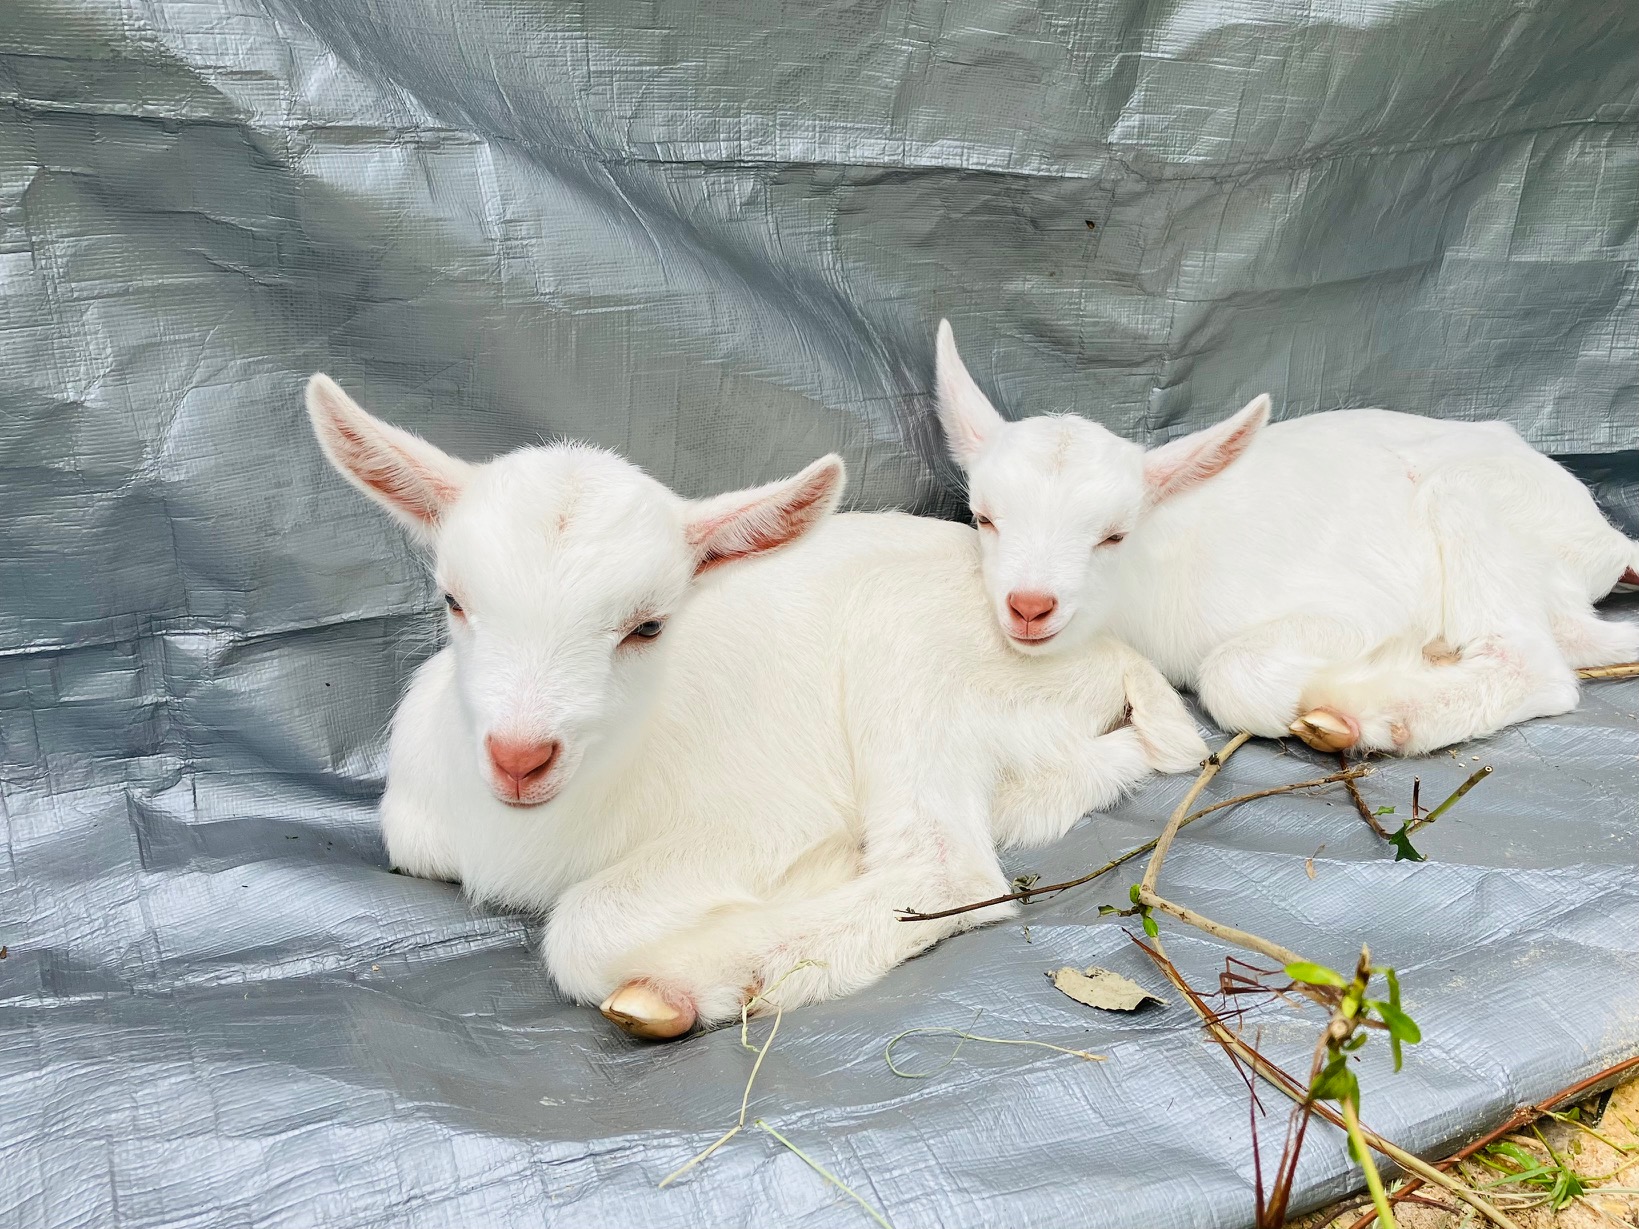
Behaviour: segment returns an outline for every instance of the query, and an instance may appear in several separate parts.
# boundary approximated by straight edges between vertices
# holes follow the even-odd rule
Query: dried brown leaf
[[[1115,1011],[1133,1011],[1150,1001],[1165,1005],[1166,1000],[1148,991],[1130,979],[1112,971],[1095,966],[1091,966],[1083,970],[1065,967],[1054,970],[1048,974],[1056,988],[1069,997],[1090,1007]]]

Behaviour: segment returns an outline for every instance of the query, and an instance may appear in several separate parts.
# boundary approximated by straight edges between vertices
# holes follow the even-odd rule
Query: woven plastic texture
[[[299,413],[301,379],[325,369],[377,412],[471,458],[558,434],[612,445],[691,496],[785,474],[832,447],[849,458],[852,506],[951,514],[961,503],[927,416],[933,325],[948,314],[974,372],[1011,414],[1070,409],[1155,443],[1271,392],[1283,417],[1356,404],[1509,422],[1578,472],[1631,535],[1639,514],[1639,6],[1587,0],[1528,6],[1485,0],[860,0],[856,1],[0,0],[0,1035],[0,1224],[23,1226],[431,1225],[862,1226],[867,1215],[767,1134],[751,1128],[666,1191],[655,1183],[733,1123],[751,1060],[734,1029],[652,1049],[559,998],[531,953],[532,920],[468,906],[451,886],[389,875],[373,818],[391,706],[436,639],[435,593],[400,533],[325,467]],[[1578,712],[1371,777],[1366,796],[1405,811],[1414,774],[1433,801],[1482,760],[1496,773],[1419,840],[1430,861],[1396,863],[1338,795],[1276,797],[1202,820],[1180,838],[1163,882],[1180,899],[1337,965],[1370,940],[1427,1036],[1395,1076],[1374,1044],[1361,1067],[1366,1120],[1412,1148],[1435,1151],[1639,1046],[1639,683],[1597,683]],[[1180,1000],[1114,1018],[1059,996],[1043,973],[1098,962],[1163,988],[1101,903],[1126,900],[1119,875],[918,958],[864,994],[787,1016],[751,1108],[900,1226],[1240,1226],[1252,1218],[1247,1090]],[[1187,782],[1168,778],[1016,868],[1066,875],[1153,836]],[[978,1032],[1100,1051],[1107,1063],[974,1042],[929,1080],[898,1079],[882,1059],[896,1032],[979,1021]],[[1215,798],[1331,770],[1302,748],[1253,744],[1211,786]],[[1340,1193],[1353,1181],[1338,1138],[1313,1132],[1297,1204]],[[1302,1067],[1320,1021],[1276,1006],[1251,1018],[1271,1053]],[[1226,949],[1180,931],[1170,945],[1192,980],[1210,986]],[[895,1057],[931,1069],[949,1050],[912,1040]]]

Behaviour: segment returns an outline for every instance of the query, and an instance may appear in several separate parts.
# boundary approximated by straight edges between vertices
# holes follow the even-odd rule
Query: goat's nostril
[[[1031,591],[1015,591],[1008,595],[1008,606],[1013,615],[1026,624],[1045,617],[1053,613],[1057,606],[1056,598],[1049,594]]]
[[[557,758],[561,745],[557,740],[541,742],[507,740],[490,735],[484,740],[491,762],[499,774],[521,785],[545,774]]]

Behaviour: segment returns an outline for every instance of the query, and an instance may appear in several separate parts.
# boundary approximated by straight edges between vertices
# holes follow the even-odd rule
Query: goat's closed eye
[[[974,517],[976,527],[983,529],[994,529],[993,521],[987,516],[981,513],[975,512]]]
[[[449,612],[457,618],[465,618],[465,613],[464,608],[459,601],[455,598],[453,594],[447,592],[443,594],[443,600]]]
[[[1105,536],[1097,545],[1101,547],[1117,545],[1124,541],[1125,537],[1127,536],[1125,532],[1115,532]]]
[[[652,641],[660,635],[665,626],[665,620],[657,618],[651,618],[639,623],[628,631],[622,641],[623,645]]]

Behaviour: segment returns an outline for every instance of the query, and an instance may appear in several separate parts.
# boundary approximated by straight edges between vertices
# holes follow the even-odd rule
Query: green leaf
[[[1550,1196],[1550,1206],[1555,1211],[1560,1210],[1585,1193],[1585,1187],[1580,1177],[1568,1168],[1562,1165],[1559,1172],[1559,1177]]]
[[[1375,1004],[1379,1015],[1388,1027],[1391,1037],[1409,1044],[1415,1044],[1421,1041],[1420,1029],[1413,1019],[1398,1007],[1392,1004],[1379,1002]]]
[[[1417,862],[1423,862],[1427,860],[1425,855],[1421,854],[1412,844],[1407,830],[1410,825],[1403,825],[1400,829],[1386,837],[1388,841],[1395,850],[1395,861],[1407,860]]]
[[[1140,904],[1140,899],[1141,885],[1136,883],[1130,887],[1129,898],[1134,905]]]
[[[1376,971],[1383,975],[1390,989],[1390,995],[1389,1002],[1392,1007],[1399,1008],[1400,1004],[1400,987],[1395,970],[1389,966]]]
[[[1358,1104],[1358,1082],[1345,1057],[1340,1054],[1330,1060],[1316,1079],[1310,1091],[1311,1100],[1353,1101]]]
[[[1515,1161],[1527,1170],[1536,1170],[1541,1164],[1538,1158],[1526,1151],[1517,1144],[1504,1140],[1488,1146],[1486,1151],[1494,1156],[1503,1156]]]
[[[1146,935],[1152,938],[1158,937],[1159,931],[1158,925],[1147,910],[1142,915],[1142,924]]]
[[[1395,808],[1392,806],[1379,806],[1374,813],[1374,817],[1381,817],[1387,815],[1391,815],[1395,813]]]
[[[1284,969],[1285,973],[1295,981],[1315,985],[1333,986],[1341,988],[1348,984],[1343,975],[1328,967],[1313,963],[1300,961],[1287,964]]]
[[[1123,912],[1113,905],[1105,904],[1099,906],[1097,911],[1100,916],[1112,914],[1117,914]]]
[[[1420,1029],[1412,1019],[1394,1003],[1377,1000],[1367,1000],[1368,1008],[1375,1011],[1388,1029],[1396,1072],[1401,1070],[1403,1061],[1402,1044],[1415,1044],[1421,1041]]]
[[[1368,1039],[1368,1034],[1364,1032],[1358,1032],[1348,1041],[1343,1043],[1341,1047],[1345,1052],[1352,1053],[1362,1048],[1366,1043]]]

